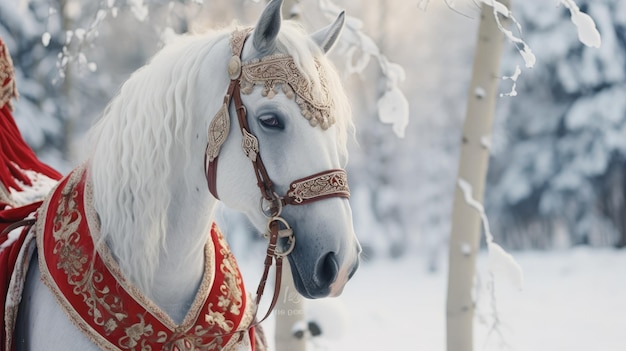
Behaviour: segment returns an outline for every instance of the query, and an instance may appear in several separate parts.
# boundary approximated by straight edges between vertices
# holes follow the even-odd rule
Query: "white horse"
[[[86,165],[93,190],[93,206],[99,219],[101,238],[116,261],[124,277],[176,325],[185,320],[200,288],[205,269],[204,247],[214,218],[213,213],[218,201],[245,214],[261,233],[266,231],[267,219],[259,207],[260,195],[254,168],[241,150],[242,136],[237,130],[237,112],[233,103],[228,104],[231,128],[219,152],[219,163],[215,179],[219,200],[207,191],[206,169],[203,165],[210,124],[224,103],[224,95],[231,79],[226,68],[232,56],[228,30],[209,35],[183,38],[161,50],[147,65],[133,74],[107,108],[101,120],[93,129],[93,152]],[[303,116],[303,108],[289,92],[272,92],[266,97],[263,86],[257,84],[241,96],[250,130],[258,139],[260,153],[277,194],[286,194],[292,180],[332,169],[342,169],[347,161],[346,139],[351,126],[350,109],[338,76],[324,54],[333,46],[343,27],[343,14],[328,27],[308,36],[297,25],[288,21],[281,24],[281,0],[273,0],[267,6],[245,44],[241,56],[242,62],[284,54],[290,55],[307,83],[307,88],[314,97],[325,93],[331,98],[330,121]],[[349,201],[342,197],[333,197],[300,206],[286,206],[280,215],[292,226],[296,242],[288,257],[297,289],[304,297],[315,298],[339,295],[358,265],[360,248],[354,232]],[[17,321],[15,341],[18,350],[98,350],[97,346],[72,324],[48,287],[43,284],[35,253],[27,275]],[[311,125],[322,122],[324,128]]]

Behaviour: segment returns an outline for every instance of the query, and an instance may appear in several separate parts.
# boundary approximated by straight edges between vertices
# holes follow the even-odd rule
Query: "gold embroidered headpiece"
[[[248,94],[252,92],[255,85],[263,85],[262,95],[271,99],[277,94],[279,84],[288,98],[294,98],[300,107],[302,113],[312,126],[318,125],[325,130],[335,123],[335,119],[332,115],[332,102],[327,85],[326,74],[321,65],[316,60],[315,65],[320,78],[321,88],[316,92],[310,81],[303,75],[290,55],[282,54],[277,54],[253,60],[240,64],[241,73],[240,77],[241,93]],[[248,31],[244,30],[234,32],[231,38],[231,45],[232,49],[242,46]]]
[[[326,73],[319,61],[314,61],[319,79],[319,88],[304,76],[291,56],[284,54],[272,55],[242,63],[241,56],[246,38],[252,29],[234,30],[230,38],[232,56],[226,66],[230,82],[222,105],[209,125],[207,146],[205,152],[205,169],[209,190],[217,199],[216,183],[217,161],[221,147],[228,137],[230,126],[229,105],[234,101],[237,118],[243,137],[242,146],[247,157],[249,157],[255,166],[256,173],[260,186],[264,184],[263,179],[269,179],[260,160],[258,139],[250,132],[245,107],[242,103],[241,94],[250,94],[256,85],[263,85],[262,95],[271,99],[277,94],[278,84],[288,98],[294,98],[304,116],[312,126],[319,126],[325,130],[335,123],[334,113],[334,103],[329,94]],[[337,177],[327,178],[337,185],[328,194],[319,192],[313,198],[341,196],[348,197],[349,193],[345,179],[345,170],[333,170],[315,175],[314,182],[330,183],[321,179],[329,173],[338,173]],[[263,190],[272,190],[271,181],[266,189],[261,189],[265,200],[271,197]],[[313,183],[307,182],[302,184],[298,183],[296,187],[302,187]],[[302,197],[297,203],[310,200]]]
[[[326,131],[335,121],[331,113],[332,102],[328,90],[324,71],[316,61],[316,67],[320,75],[321,93],[315,95],[311,83],[299,70],[291,56],[283,54],[278,54],[243,63],[240,81],[242,94],[250,94],[255,85],[263,85],[262,94],[270,99],[276,95],[279,84],[288,98],[294,98],[300,107],[302,113],[312,126],[318,125]]]

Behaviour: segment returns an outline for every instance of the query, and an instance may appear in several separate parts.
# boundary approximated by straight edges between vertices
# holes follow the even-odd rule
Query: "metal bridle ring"
[[[278,238],[287,238],[289,246],[287,250],[280,252],[274,249],[274,257],[285,257],[293,251],[295,247],[295,237],[292,229],[284,218],[278,216],[274,216],[269,219],[267,223],[267,231],[266,236],[268,236],[271,231],[270,225],[274,222],[280,222],[287,228],[278,230]]]
[[[262,196],[260,198],[260,202],[259,204],[261,213],[269,220],[268,225],[268,231],[269,229],[269,223],[275,218],[281,218],[280,215],[281,215],[283,206],[281,197],[275,192],[273,192],[274,198],[273,202],[277,203],[277,207],[278,209],[276,213],[269,212],[272,208],[273,203],[269,201]],[[265,209],[263,205],[267,202],[271,204],[268,210]],[[286,222],[284,224],[288,226]]]

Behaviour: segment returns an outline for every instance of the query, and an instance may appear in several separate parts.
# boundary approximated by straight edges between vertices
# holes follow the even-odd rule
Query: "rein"
[[[233,101],[243,142],[242,147],[245,154],[251,161],[261,195],[260,207],[267,220],[267,232],[263,235],[269,239],[264,266],[264,270],[256,292],[256,309],[259,304],[265,288],[271,266],[275,263],[275,281],[274,293],[268,311],[259,321],[253,321],[246,329],[250,329],[267,319],[275,307],[280,293],[283,259],[294,250],[296,242],[294,233],[287,221],[281,216],[282,208],[288,205],[302,205],[333,197],[350,198],[346,170],[332,169],[318,173],[293,181],[285,195],[281,196],[275,192],[273,183],[261,158],[258,139],[251,131],[247,119],[246,109],[241,99],[242,69],[246,69],[246,64],[242,64],[241,55],[246,38],[252,29],[234,30],[231,39],[232,56],[228,64],[228,70],[230,81],[222,106],[209,126],[209,139],[205,154],[205,168],[208,187],[212,195],[218,199],[216,181],[219,152],[228,135],[230,127],[229,104]],[[278,242],[281,237],[287,240],[288,248],[283,251],[278,249]],[[268,76],[265,81],[273,79],[285,85],[290,82]],[[237,330],[230,334],[246,330]],[[259,85],[265,82],[254,82]]]

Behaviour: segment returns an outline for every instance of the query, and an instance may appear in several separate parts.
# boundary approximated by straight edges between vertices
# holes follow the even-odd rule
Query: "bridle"
[[[304,103],[316,111],[318,116],[324,104],[313,100],[301,87],[295,86],[293,78],[298,78],[299,72],[293,71],[293,59],[286,55],[274,56],[274,62],[284,63],[292,69],[272,74],[262,61],[242,64],[241,55],[246,38],[252,29],[248,28],[241,30],[235,30],[230,38],[232,56],[228,64],[228,71],[230,82],[222,106],[209,126],[207,147],[205,154],[205,168],[208,187],[213,196],[219,200],[216,186],[217,164],[221,147],[228,136],[230,127],[229,104],[233,101],[243,141],[242,146],[244,153],[251,161],[261,195],[260,209],[267,218],[267,231],[264,235],[270,240],[266,251],[265,266],[256,294],[256,307],[259,305],[273,260],[276,264],[274,294],[268,310],[264,317],[248,326],[248,329],[260,323],[268,317],[277,303],[281,283],[283,259],[295,249],[296,238],[289,224],[281,215],[283,207],[290,205],[302,205],[333,197],[349,198],[350,194],[347,182],[347,175],[344,169],[333,169],[314,174],[294,181],[290,185],[287,193],[281,196],[276,192],[261,157],[258,140],[251,131],[247,119],[246,109],[242,102],[242,72],[247,72],[252,68],[263,72],[264,78],[255,78],[252,84],[283,84],[283,90],[290,90],[299,104]],[[289,247],[284,250],[278,249],[278,238],[285,238]],[[311,119],[311,111],[307,110],[306,118]]]

